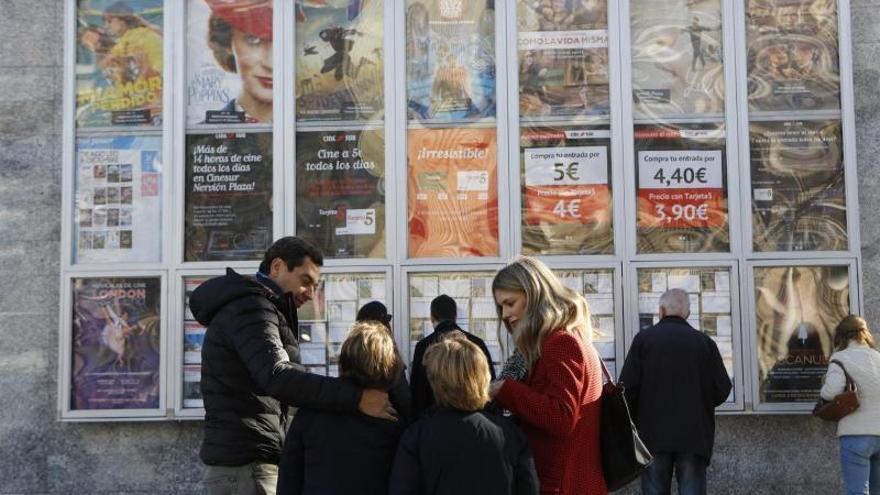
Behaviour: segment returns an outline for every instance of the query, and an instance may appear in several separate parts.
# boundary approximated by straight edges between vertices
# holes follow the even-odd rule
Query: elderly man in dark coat
[[[690,303],[688,294],[680,289],[671,289],[662,295],[659,310],[661,320],[654,326],[638,333],[633,340],[622,371],[621,380],[626,387],[627,398],[643,440],[654,456],[654,461],[642,475],[642,494],[669,494],[673,470],[675,472],[680,494],[707,494],[706,470],[711,458],[714,438],[714,409],[725,401],[733,387],[716,344],[712,339],[689,325]]]

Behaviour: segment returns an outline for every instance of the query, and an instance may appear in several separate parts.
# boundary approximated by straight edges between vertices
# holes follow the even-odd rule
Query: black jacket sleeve
[[[423,493],[422,486],[422,475],[420,463],[418,456],[418,424],[406,430],[399,444],[390,477],[389,490],[389,495],[418,495]]]
[[[641,342],[640,335],[637,333],[626,356],[620,376],[620,382],[623,382],[628,407],[635,422],[638,423],[638,399],[642,370],[641,355]]]
[[[283,347],[279,334],[279,315],[265,298],[254,297],[256,303],[234,316],[233,324],[228,326],[227,335],[232,346],[258,386],[269,395],[286,404],[296,407],[306,407],[321,411],[357,411],[362,390],[355,385],[333,378],[325,377],[301,371],[295,364],[289,361],[289,356]]]
[[[714,406],[717,407],[726,401],[732,389],[732,384],[716,343],[712,339],[707,337],[710,354],[710,371],[713,382],[713,392]]]
[[[306,409],[295,416],[288,433],[279,462],[278,471],[277,495],[300,495],[303,489],[304,459],[304,449],[303,434],[307,427],[309,415]]]
[[[540,487],[532,453],[525,438],[523,438],[522,445],[515,468],[513,493],[516,495],[538,495]]]
[[[411,388],[413,414],[415,419],[419,418],[424,411],[430,406],[433,401],[433,396],[426,376],[426,372],[422,361],[426,348],[425,341],[423,340],[417,343],[411,366],[410,388]]]
[[[406,379],[405,370],[401,370],[401,375],[397,383],[389,392],[389,397],[392,404],[398,414],[398,419],[402,422],[404,427],[415,420],[413,410],[412,397],[409,385]]]

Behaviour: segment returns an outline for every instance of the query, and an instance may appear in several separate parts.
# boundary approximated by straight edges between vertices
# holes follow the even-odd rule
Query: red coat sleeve
[[[540,367],[540,372],[530,384],[522,383],[507,378],[498,393],[498,400],[504,408],[508,409],[521,420],[554,436],[566,436],[573,432],[579,418],[585,380],[586,365],[583,349],[575,336],[563,331],[558,331],[547,338],[542,350],[542,355],[536,364],[533,373]]]

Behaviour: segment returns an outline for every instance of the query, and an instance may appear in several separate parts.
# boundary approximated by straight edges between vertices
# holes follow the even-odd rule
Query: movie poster
[[[386,291],[385,273],[332,273],[325,276],[314,298],[299,309],[299,335],[301,364],[310,372],[328,376],[338,376],[338,358],[341,345],[347,337],[356,320],[359,309],[368,303],[376,301],[387,305],[390,296]]]
[[[850,313],[849,275],[847,266],[796,266],[792,267],[755,267],[756,329],[760,392],[760,401],[764,403],[795,402],[812,403],[818,399],[829,357],[833,351],[833,333],[837,324]]]
[[[164,2],[160,0],[79,0],[77,10],[76,79],[76,127],[160,126],[162,122],[163,100],[163,38]]]
[[[523,169],[522,218],[523,253],[531,255],[564,254],[613,254],[613,226],[611,180],[610,131],[606,128],[541,128],[522,128],[521,143]]]
[[[273,101],[273,4],[271,0],[234,1],[208,0],[192,0],[187,2],[186,41],[186,85],[187,125],[212,124],[247,124],[272,122]]]
[[[435,330],[430,320],[430,302],[439,295],[447,295],[455,300],[457,309],[456,324],[464,330],[484,340],[497,374],[505,361],[504,348],[511,349],[512,342],[499,332],[499,322],[491,289],[494,272],[442,272],[438,273],[414,273],[409,275],[409,353],[411,358],[419,340],[431,334]],[[499,338],[504,338],[503,348]]]
[[[748,0],[746,11],[748,84],[749,107],[751,111],[782,111],[827,110],[840,108],[840,75],[839,70],[837,2],[832,0]]]
[[[722,114],[725,95],[723,61],[721,0],[638,0],[630,3],[632,43],[632,68],[634,111],[637,118],[701,114]]]
[[[197,321],[191,311],[189,301],[194,289],[212,277],[185,277],[184,281],[185,293],[184,299],[183,346],[182,364],[183,368],[182,383],[182,408],[204,408],[200,385],[201,379],[201,354],[205,336],[206,328]]]
[[[639,253],[727,252],[731,248],[728,221],[726,146],[725,130],[722,124],[683,124],[674,127],[635,126],[635,139],[638,193],[637,232]]]
[[[753,248],[757,251],[840,251],[848,248],[843,147],[840,121],[813,121],[793,120],[777,122],[755,122],[750,124]]]
[[[408,251],[411,258],[499,256],[498,219],[497,141],[496,128],[450,128],[446,129],[421,129],[408,131]]]
[[[185,261],[258,260],[271,243],[273,223],[272,206],[273,183],[272,133],[219,133],[221,134],[187,135],[186,151],[185,210]]]
[[[384,0],[296,0],[296,118],[298,122],[323,121],[362,121],[381,120],[384,108]]]
[[[609,97],[607,0],[539,0],[518,2],[518,38],[520,113],[521,118],[557,116],[569,117],[589,115],[609,115]]]
[[[325,256],[337,258],[365,257],[372,258],[384,258],[386,253],[385,238],[385,191],[384,130],[380,128],[375,130],[345,131],[298,132],[296,144],[296,195],[297,235],[320,247]]]
[[[160,279],[156,277],[141,277],[129,278],[116,277],[112,278],[73,278],[73,323],[70,410],[158,409],[160,402],[160,362],[161,346]]]
[[[408,116],[410,120],[431,121],[494,118],[496,113],[495,18],[494,0],[406,0],[406,83]]]
[[[156,262],[161,260],[162,232],[162,137],[141,136],[78,138],[76,144],[76,181],[73,230],[74,263]]]
[[[659,302],[662,295],[669,289],[681,289],[688,293],[690,301],[690,314],[688,318],[688,324],[712,338],[716,344],[727,371],[735,388],[728,397],[726,402],[735,402],[735,389],[739,386],[734,371],[734,332],[732,316],[734,309],[731,291],[731,269],[726,267],[701,267],[696,268],[644,268],[638,270],[638,297],[639,331],[647,329],[660,321],[659,310]]]

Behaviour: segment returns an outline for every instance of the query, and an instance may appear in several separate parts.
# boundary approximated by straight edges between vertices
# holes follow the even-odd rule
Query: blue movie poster
[[[411,0],[406,2],[406,62],[408,119],[412,120],[441,122],[455,120],[476,120],[496,117],[495,20],[494,0],[478,0],[466,2],[462,0]]]

